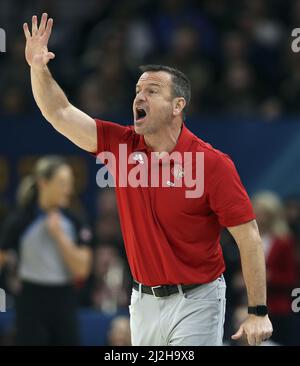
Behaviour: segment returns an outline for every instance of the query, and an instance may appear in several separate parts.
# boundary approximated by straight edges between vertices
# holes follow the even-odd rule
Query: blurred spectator
[[[11,85],[10,90],[0,98],[1,112],[8,114],[20,114],[33,109],[33,100],[27,92],[29,85],[29,74],[24,58],[24,41],[20,25],[33,14],[47,11],[55,18],[55,25],[49,46],[57,53],[56,61],[51,62],[51,67],[71,99],[77,99],[78,105],[94,116],[110,117],[122,114],[127,117],[131,116],[131,99],[133,95],[135,82],[134,74],[139,63],[166,63],[183,69],[193,81],[193,99],[191,105],[191,114],[214,114],[221,104],[223,112],[243,118],[262,115],[268,121],[275,121],[280,114],[293,114],[299,112],[299,55],[292,52],[290,46],[291,40],[290,31],[299,25],[300,7],[298,0],[286,2],[271,2],[258,0],[237,2],[230,0],[222,1],[214,0],[199,2],[195,1],[165,0],[155,3],[149,0],[113,2],[92,0],[80,1],[33,1],[27,4],[15,0],[1,2],[0,24],[10,34],[9,53],[0,59],[2,72],[0,84],[4,87]]]
[[[212,90],[211,86],[214,76],[214,65],[209,60],[204,58],[201,51],[201,36],[196,28],[188,24],[184,24],[177,27],[170,40],[169,50],[163,59],[163,62],[161,56],[156,56],[157,62],[176,67],[180,70],[185,70],[185,72],[192,81],[193,79],[193,88],[192,99],[189,108],[189,115],[195,115],[207,112],[210,106]]]
[[[53,156],[41,158],[36,164],[33,174],[24,178],[20,185],[17,195],[18,208],[7,219],[2,226],[0,234],[0,253],[14,249],[18,254],[18,280],[14,275],[7,278],[6,285],[16,296],[16,344],[24,346],[51,345],[78,345],[77,310],[74,282],[87,278],[90,270],[91,254],[89,243],[91,236],[89,229],[84,225],[67,210],[73,190],[74,177],[71,168],[63,159]],[[3,260],[10,260],[9,267],[15,267],[15,262],[11,263],[12,256],[6,255]]]
[[[125,316],[117,316],[117,317],[113,319],[110,325],[110,328],[108,332],[108,346],[114,347],[119,346],[131,346],[131,342],[130,325],[129,317]]]
[[[274,333],[273,331],[272,341],[280,345],[293,345],[297,344],[299,338],[300,332],[295,326],[295,314],[293,314],[291,306],[292,302],[291,292],[299,283],[299,269],[296,258],[296,245],[295,238],[288,226],[287,221],[284,215],[283,206],[280,200],[274,193],[266,191],[255,194],[252,200],[257,222],[261,236],[266,259],[267,291],[269,315],[273,325]],[[241,320],[240,315],[246,312],[247,302],[247,297],[244,283],[241,272],[239,256],[233,239],[227,234],[223,234],[222,245],[227,268],[225,274],[228,288],[227,295],[230,300],[230,306],[226,315],[225,340],[231,344],[230,337],[237,328],[239,323],[237,319]]]
[[[284,202],[284,206],[285,216],[288,224],[291,230],[296,234],[297,232],[298,227],[300,227],[300,198],[296,196],[291,196],[287,198],[286,198]]]
[[[10,187],[9,179],[11,172],[11,167],[10,167],[8,159],[5,157],[0,155],[0,173],[1,171],[0,178],[0,222],[2,222],[5,218],[9,212],[10,206],[8,202],[7,195],[8,191]]]
[[[300,108],[298,102],[300,95],[300,63],[299,65],[300,57],[300,53],[296,53],[288,52],[285,58],[282,63],[283,74],[278,88],[280,96],[284,103],[286,110],[286,114],[294,114],[299,112]]]
[[[1,110],[7,115],[18,115],[22,113],[24,113],[26,106],[25,101],[26,103],[25,95],[24,95],[22,90],[19,86],[15,86],[11,85],[11,86],[7,88],[5,94],[2,96],[1,101]]]
[[[257,101],[258,96],[254,92],[256,85],[255,75],[248,64],[243,62],[239,62],[230,64],[225,71],[224,77],[219,88],[219,100],[223,113],[241,118],[248,116],[255,112],[257,106],[258,100]]]
[[[296,245],[296,256],[295,258],[297,262],[298,274],[298,284],[300,284],[300,201],[299,197],[290,197],[285,199],[284,205],[285,215],[290,229],[295,239]]]
[[[94,77],[90,77],[85,80],[82,85],[79,91],[77,96],[78,106],[88,114],[91,116],[95,117],[104,115],[107,111],[107,106],[105,102],[101,97],[101,92],[98,80]]]
[[[230,31],[222,35],[222,43],[223,63],[228,64],[234,62],[244,62],[249,60],[249,44],[247,39],[242,32],[234,31]]]
[[[106,243],[106,242],[110,243],[115,246],[119,254],[125,258],[126,257],[125,252],[122,236],[119,219],[116,202],[115,192],[113,188],[105,188],[100,191],[96,203],[96,213],[95,232],[98,242]]]
[[[264,100],[260,106],[261,115],[264,120],[266,121],[273,122],[275,121],[282,116],[282,104],[279,99],[271,97],[265,100]]]
[[[300,198],[297,196],[291,196],[286,198],[284,203],[285,213],[289,227],[295,239],[296,246],[296,250],[295,259],[297,263],[298,276],[297,285],[298,289],[300,285]],[[295,337],[293,341],[293,345],[300,346],[300,318],[299,313],[295,313],[294,315],[293,330],[293,334],[295,334]],[[299,4],[300,6],[300,1]]]
[[[129,296],[130,278],[123,260],[119,255],[116,248],[109,244],[101,244],[96,247],[94,253],[94,262],[92,274],[86,285],[82,290],[81,299],[81,306],[90,307],[109,313],[113,313],[120,308],[128,306],[129,300]]]
[[[282,203],[274,193],[268,192],[259,192],[253,198],[253,204],[256,215],[265,253],[266,259],[268,294],[268,305],[270,317],[272,321],[274,330],[272,339],[276,342],[283,345],[292,345],[295,338],[299,338],[299,329],[297,334],[293,334],[293,315],[291,307],[292,300],[291,295],[292,289],[298,286],[298,271],[296,257],[295,239],[292,235],[289,229],[284,215]]]

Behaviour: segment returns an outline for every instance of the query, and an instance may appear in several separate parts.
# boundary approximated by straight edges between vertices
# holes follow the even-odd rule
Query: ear
[[[173,115],[175,116],[179,116],[182,112],[185,106],[186,106],[186,102],[184,98],[182,97],[176,97],[178,98],[174,98],[173,103]]]

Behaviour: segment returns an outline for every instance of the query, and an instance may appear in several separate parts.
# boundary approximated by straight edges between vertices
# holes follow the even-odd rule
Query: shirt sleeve
[[[112,122],[95,119],[96,126],[97,130],[97,152],[93,155],[98,155],[99,153],[107,151],[108,152],[114,152],[117,150],[120,143],[126,143],[129,136],[132,132],[132,129],[128,126],[123,126],[119,124]]]
[[[208,185],[208,196],[211,208],[218,217],[219,223],[225,227],[231,227],[245,223],[255,219],[255,217],[250,199],[241,181],[233,162],[228,156],[224,154],[218,158]]]

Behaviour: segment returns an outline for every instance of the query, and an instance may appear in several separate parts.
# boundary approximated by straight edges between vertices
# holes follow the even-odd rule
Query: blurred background
[[[59,155],[67,159],[74,172],[75,188],[71,204],[72,210],[84,217],[92,232],[93,263],[91,273],[85,280],[75,284],[78,301],[78,315],[81,345],[130,345],[128,315],[131,281],[123,245],[113,189],[97,189],[95,177],[98,168],[93,157],[81,151],[52,129],[42,117],[34,102],[31,91],[29,69],[24,58],[23,22],[30,21],[32,15],[47,12],[55,20],[49,47],[57,56],[50,64],[51,72],[73,103],[91,116],[131,125],[131,107],[139,65],[151,63],[165,64],[179,68],[189,76],[192,82],[192,100],[186,124],[195,134],[232,157],[253,203],[266,254],[269,306],[275,333],[269,345],[300,345],[300,313],[292,313],[292,289],[300,286],[300,54],[291,50],[292,30],[300,26],[300,0],[212,0],[194,1],[172,0],[120,0],[38,0],[34,1],[0,0],[0,27],[5,29],[7,38],[6,53],[0,53],[0,225],[4,225],[7,218],[15,210],[17,189],[23,178],[30,173],[39,157],[51,154]],[[231,345],[230,336],[246,315],[247,300],[240,267],[238,250],[226,230],[221,241],[227,266],[225,275],[228,287],[224,345]],[[0,313],[0,345],[15,345],[15,299],[21,289],[18,274],[18,257],[12,249],[0,269],[0,287],[7,291],[7,313]]]

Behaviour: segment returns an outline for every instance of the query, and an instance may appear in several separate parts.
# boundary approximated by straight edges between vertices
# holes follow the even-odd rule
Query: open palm
[[[43,68],[49,61],[55,57],[54,53],[48,51],[48,43],[51,33],[53,23],[53,19],[49,18],[47,14],[43,13],[39,27],[38,26],[37,16],[32,16],[32,29],[30,34],[29,28],[27,23],[24,23],[23,27],[26,40],[25,54],[26,60],[30,66],[34,67]]]

